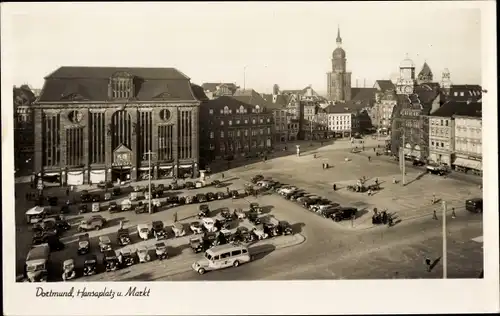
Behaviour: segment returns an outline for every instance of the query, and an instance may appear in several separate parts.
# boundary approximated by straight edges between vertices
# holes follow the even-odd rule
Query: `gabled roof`
[[[199,100],[201,101],[205,101],[209,99],[206,95],[203,88],[200,86],[195,84],[191,84],[191,88],[195,97]]]
[[[280,106],[271,102],[269,102],[263,98],[260,94],[253,89],[247,89],[243,90],[237,90],[233,96],[231,97],[242,102],[252,105],[259,105],[260,107],[264,107],[268,109],[276,108],[280,107]]]
[[[215,99],[212,99],[202,103],[201,107],[217,110],[223,109],[224,107],[228,106],[230,109],[235,110],[239,109],[242,105],[248,112],[248,113],[252,113],[252,109],[255,108],[255,105],[259,105],[262,108],[270,110],[266,105],[268,104],[252,104],[244,101],[240,98],[237,98],[233,96],[222,96]]]
[[[478,102],[472,102],[470,103],[453,101],[449,101],[444,104],[432,114],[429,116],[442,117],[452,117],[456,115],[461,116],[482,117],[482,103]]]
[[[35,101],[36,97],[32,90],[26,85],[22,85],[21,87],[15,87],[13,88],[13,92],[14,104],[19,105],[31,105],[32,102]]]
[[[135,94],[131,99],[139,101],[153,101],[159,99],[166,101],[197,101],[191,88],[190,79],[181,72],[174,68],[141,68],[119,67],[61,67],[45,78],[45,83],[39,98],[38,102],[57,102],[82,100],[95,101],[110,101],[109,91],[108,93],[110,79],[116,74],[120,73],[131,77],[133,81]]]
[[[377,80],[376,82],[382,91],[384,92],[388,90],[394,90],[395,88],[395,87],[391,80]]]
[[[222,86],[226,86],[230,89],[234,91],[235,91],[239,88],[233,83],[224,83],[218,82],[220,83],[203,83],[201,87],[206,91],[213,92],[217,90],[217,87]]]
[[[354,110],[343,104],[338,104],[336,105],[329,105],[325,108],[324,109],[325,112],[329,114],[342,114],[342,113],[346,114],[356,112],[356,110]]]

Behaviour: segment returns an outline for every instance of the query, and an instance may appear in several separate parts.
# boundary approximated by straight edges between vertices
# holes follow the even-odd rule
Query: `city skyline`
[[[100,66],[175,67],[191,78],[192,82],[200,85],[205,82],[235,82],[241,87],[252,88],[264,93],[270,92],[275,82],[282,89],[300,89],[310,84],[317,92],[326,92],[326,74],[331,68],[331,53],[336,48],[335,39],[339,26],[347,58],[347,70],[352,72],[352,86],[373,86],[375,80],[394,78],[398,71],[399,62],[407,56],[414,61],[417,73],[426,61],[434,72],[434,81],[440,81],[442,71],[446,68],[450,69],[452,82],[456,84],[482,84],[481,79],[481,40],[480,9],[474,9],[474,4],[436,3],[312,3],[308,4],[250,3],[140,4],[98,4],[99,11],[93,4],[38,4],[30,3],[13,10],[18,12],[10,21],[12,38],[16,39],[8,52],[14,56],[14,84],[19,85],[26,83],[35,88],[43,88],[43,78],[61,66]],[[453,15],[453,19],[443,21],[443,16]],[[371,27],[360,27],[360,20]]]

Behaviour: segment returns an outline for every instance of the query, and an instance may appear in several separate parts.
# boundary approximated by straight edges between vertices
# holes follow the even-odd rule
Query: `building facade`
[[[397,103],[397,98],[394,84],[389,80],[377,80],[374,87],[378,90],[375,94],[375,103],[369,112],[370,117],[373,125],[377,130],[380,134],[385,135],[390,131],[391,127],[391,119],[393,110]]]
[[[34,142],[34,127],[32,103],[35,101],[36,97],[32,90],[27,85],[23,85],[20,87],[13,87],[14,119],[14,162],[17,175],[18,170],[20,174],[29,173],[33,172]]]
[[[260,105],[253,105],[239,100],[233,97],[224,96],[202,103],[200,111],[200,149],[203,160],[207,164],[220,159],[230,160],[238,157],[242,157],[252,154],[260,154],[272,149],[273,145],[274,124],[272,111],[265,107],[266,104]]]
[[[354,116],[351,110],[347,108],[340,106],[334,106],[330,105],[326,110],[328,119],[328,128],[333,138],[350,138],[352,134],[352,125],[354,122]]]
[[[434,163],[451,167],[453,161],[454,147],[454,121],[451,116],[445,116],[445,112],[440,109],[429,117],[429,161]]]
[[[213,99],[222,96],[231,96],[240,88],[234,83],[203,83],[201,87],[202,87],[205,94],[209,99]]]
[[[46,77],[40,97],[34,105],[35,137],[35,172],[47,176],[59,176],[62,184],[75,185],[105,181],[122,181],[144,179],[151,173],[153,178],[198,176],[198,110],[200,102],[195,95],[188,77],[175,68],[128,68],[106,67],[61,67]],[[148,168],[150,158],[152,169]]]
[[[470,172],[475,174],[482,175],[482,104],[479,102],[471,103],[465,105],[468,106],[453,116],[455,122],[454,127],[455,159],[452,164],[457,171]]]
[[[340,35],[340,29],[338,29],[337,38],[336,37],[337,48],[333,51],[331,60],[332,64],[332,70],[327,73],[327,99],[331,101],[347,101],[351,100],[351,72],[348,72],[346,66],[346,54],[342,46],[342,39]]]

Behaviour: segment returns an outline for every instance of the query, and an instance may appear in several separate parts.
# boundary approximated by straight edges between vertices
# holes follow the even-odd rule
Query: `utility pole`
[[[152,214],[152,202],[151,181],[152,176],[151,175],[151,155],[155,154],[154,153],[150,151],[147,152],[143,154],[146,155],[148,155],[148,163],[149,169],[148,167],[149,172],[148,183],[149,181],[148,189],[149,195],[148,204],[149,210],[149,214]]]
[[[405,174],[406,173],[405,166],[405,157],[404,153],[405,139],[405,134],[403,130],[402,141],[401,153],[402,169],[402,184],[404,187],[406,183]]]
[[[443,243],[443,252],[442,256],[443,260],[443,279],[447,279],[447,239],[446,220],[447,206],[446,201],[443,201],[442,204],[443,215],[442,213],[443,221],[442,227]]]
[[[244,79],[243,77],[244,81],[244,87],[243,91],[245,91],[246,87],[246,71],[247,65],[245,65],[243,71],[244,69]]]

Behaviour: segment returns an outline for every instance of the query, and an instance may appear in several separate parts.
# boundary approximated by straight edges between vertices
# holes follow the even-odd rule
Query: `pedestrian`
[[[224,178],[224,173],[221,173],[221,176],[223,180]]]
[[[333,184],[333,189],[335,192],[337,188],[336,184]]]
[[[368,160],[370,163],[371,159],[371,156],[368,156]]]
[[[452,218],[456,218],[455,209],[456,208],[452,208]]]
[[[177,212],[174,212],[174,222],[175,224],[178,220],[178,216]]]
[[[392,180],[393,184],[396,184],[396,180],[394,176]]]
[[[376,152],[376,148],[373,148],[373,151]]]
[[[379,182],[378,184],[378,178],[375,179],[375,183],[378,187]]]
[[[66,196],[69,196],[69,193],[70,191],[68,186],[66,189]]]
[[[120,229],[123,229],[124,225],[124,223],[121,219],[120,224]]]
[[[432,199],[432,204],[435,204],[436,203],[436,199],[435,194],[433,194]]]
[[[433,213],[433,219],[436,220],[438,219],[437,216],[436,210],[434,210]]]
[[[427,256],[425,259],[425,263],[427,267],[427,271],[430,272],[431,270],[431,261]]]
[[[229,187],[228,186],[226,189],[227,193],[228,195],[230,191]]]

